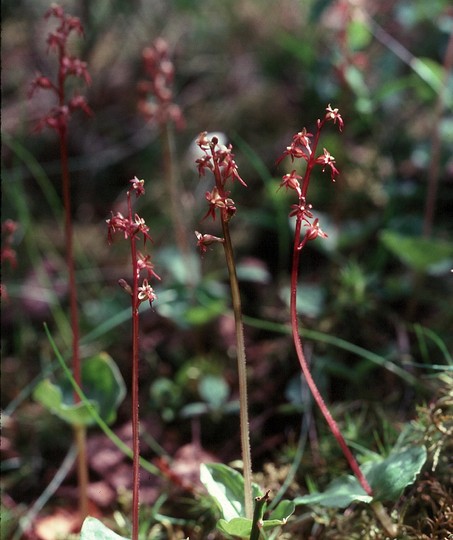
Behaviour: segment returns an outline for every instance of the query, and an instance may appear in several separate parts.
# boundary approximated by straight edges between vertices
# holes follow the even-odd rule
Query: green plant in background
[[[139,537],[157,539],[177,537],[235,536],[276,539],[292,505],[298,507],[285,528],[286,536],[312,534],[353,538],[382,533],[371,508],[377,502],[393,510],[386,528],[411,538],[445,538],[449,483],[446,460],[450,449],[449,392],[439,400],[433,398],[438,379],[451,386],[451,311],[449,307],[451,276],[449,149],[452,122],[444,112],[452,105],[448,74],[451,63],[451,29],[448,0],[404,2],[371,10],[339,1],[288,2],[288,12],[280,15],[272,2],[265,2],[268,18],[257,18],[264,8],[261,0],[219,4],[206,3],[144,4],[131,10],[129,2],[115,1],[101,9],[85,2],[77,5],[88,32],[83,54],[97,70],[90,102],[96,110],[96,126],[91,131],[71,129],[71,144],[84,150],[68,164],[72,171],[84,171],[78,189],[84,200],[72,212],[94,240],[107,200],[117,197],[116,181],[105,182],[105,177],[123,177],[117,170],[136,171],[143,159],[151,178],[168,178],[147,187],[147,194],[166,196],[157,206],[150,205],[157,249],[153,261],[168,272],[155,312],[147,315],[147,342],[176,328],[172,341],[142,351],[152,375],[149,402],[142,403],[141,415],[151,413],[163,431],[163,447],[167,432],[178,431],[178,443],[191,435],[214,449],[220,442],[217,428],[238,410],[229,364],[225,366],[210,331],[224,332],[220,315],[230,316],[222,270],[200,273],[199,258],[180,256],[187,241],[187,208],[181,185],[166,174],[185,164],[163,139],[178,118],[166,118],[167,127],[159,125],[159,109],[174,105],[168,50],[177,51],[180,102],[191,130],[221,128],[231,134],[235,149],[247,158],[240,168],[255,196],[247,199],[235,246],[238,278],[243,281],[244,324],[250,329],[252,367],[259,351],[259,369],[249,370],[252,411],[261,410],[260,388],[288,388],[287,375],[298,382],[288,404],[278,392],[265,412],[284,438],[289,430],[288,454],[259,447],[256,462],[269,459],[275,467],[292,464],[286,479],[281,468],[276,496],[251,487],[257,500],[252,518],[245,518],[244,478],[224,465],[221,471],[203,467],[202,481],[212,495],[209,524],[204,529],[195,523],[203,510],[201,497],[191,497],[190,513],[167,483],[155,503],[141,511]],[[344,410],[368,410],[357,422],[346,417],[343,437],[360,456],[360,469],[373,491],[372,499],[353,476],[337,477],[321,491],[339,453],[326,428],[314,425],[308,391],[291,369],[285,306],[292,301],[288,269],[290,238],[285,200],[277,190],[280,180],[268,173],[275,148],[296,127],[302,110],[308,123],[327,99],[339,102],[348,126],[346,145],[336,146],[335,137],[324,132],[325,144],[342,164],[342,185],[333,191],[312,180],[309,203],[327,213],[315,213],[330,239],[306,244],[296,296],[297,313],[305,322],[298,332],[317,349],[311,373],[325,396],[330,386],[338,406],[333,416],[344,417]],[[21,142],[19,113],[11,130],[11,108],[19,102],[10,79],[22,88],[20,71],[7,69],[18,51],[26,57],[22,68],[27,74],[27,51],[33,50],[33,65],[42,60],[23,35],[33,35],[34,7],[8,8],[5,24],[6,66],[4,155],[6,207],[13,200],[29,261],[19,253],[18,269],[7,289],[13,299],[46,293],[59,339],[69,341],[70,329],[52,281],[44,281],[44,293],[29,289],[22,275],[37,271],[57,249],[46,229],[47,203],[58,218],[58,195],[51,204],[25,141]],[[34,396],[64,421],[93,424],[93,410],[111,422],[118,404],[112,397],[124,395],[110,359],[102,352],[82,361],[81,377],[86,396],[73,397],[71,374],[57,375],[39,385]],[[91,267],[77,273],[77,281],[90,284],[79,293],[81,324],[92,325],[79,342],[83,350],[99,350],[99,338],[120,353],[125,347],[116,330],[130,318],[130,309],[122,310],[120,295],[93,299],[92,289],[109,279],[110,265],[105,266],[101,250],[92,258],[84,239],[82,256],[89,258]],[[5,332],[7,368],[11,349],[17,375],[6,371],[7,407],[24,431],[23,412],[36,381],[30,382],[37,355],[28,353],[30,343],[42,345],[32,314],[13,316],[13,332]],[[8,436],[24,461],[8,459],[7,481],[1,514],[16,520],[26,499],[32,504],[20,523],[33,523],[43,499],[30,490],[22,501],[17,479],[26,476],[28,451],[21,455],[22,436]],[[170,48],[158,40],[144,51],[145,68],[150,80],[141,105],[151,105],[150,121],[159,129],[137,129],[134,91],[142,40],[163,32],[170,37]],[[393,442],[402,418],[412,418],[412,404],[430,400],[418,431]],[[241,271],[241,250],[271,269],[265,281],[254,281]],[[303,456],[305,441],[311,441],[315,463],[317,426],[320,431],[321,464],[303,481],[310,457]],[[84,523],[82,538],[119,538],[91,517]],[[48,145],[42,148],[32,147],[49,178],[58,169]],[[176,233],[176,247],[160,248],[159,220],[165,225],[164,242],[169,222]],[[126,538],[129,534],[128,518],[116,519],[118,512],[110,507],[103,514]],[[271,513],[287,489],[293,501],[277,515]],[[164,160],[154,158],[151,142],[158,133]],[[426,458],[423,442],[428,450],[428,463],[413,489],[403,491],[416,477]],[[290,416],[305,414],[296,451],[297,428]],[[33,456],[42,456],[41,474],[46,464],[46,448],[36,445]],[[61,466],[66,469],[76,453],[73,445]],[[26,185],[30,174],[39,186],[38,195]],[[152,474],[160,474],[142,459],[139,463]],[[206,235],[200,234],[201,248],[209,248]],[[41,432],[37,421],[27,440]],[[220,513],[219,532],[210,532]],[[97,387],[97,373],[109,383]],[[380,419],[375,417],[375,400],[379,400]],[[275,365],[284,367],[272,382]],[[53,362],[39,378],[56,369]],[[394,430],[386,439],[385,422]],[[257,414],[257,437],[263,428]],[[15,506],[6,508],[10,493]],[[188,372],[194,362],[199,373]],[[121,41],[126,29],[131,39]],[[173,217],[175,204],[182,212]],[[377,445],[378,454],[366,449]],[[45,90],[44,77],[37,86]]]
[[[68,40],[72,32],[83,36],[83,28],[79,19],[66,14],[61,6],[53,5],[45,15],[45,19],[56,18],[59,24],[55,31],[49,33],[47,40],[48,50],[56,52],[58,59],[58,73],[55,82],[43,75],[37,76],[32,83],[30,97],[39,89],[49,91],[56,97],[57,103],[39,122],[36,127],[38,131],[46,127],[54,129],[58,135],[60,144],[60,157],[62,178],[63,198],[65,214],[64,228],[66,261],[68,272],[71,328],[72,332],[72,367],[75,379],[80,387],[82,383],[82,372],[79,345],[80,340],[77,289],[73,243],[73,232],[70,177],[68,161],[68,124],[72,113],[77,110],[83,110],[88,116],[92,114],[83,96],[75,94],[68,100],[66,92],[66,85],[69,78],[76,77],[83,80],[86,85],[90,84],[91,80],[86,63],[77,58],[70,55],[68,49]],[[86,451],[86,431],[84,425],[73,422],[74,432],[78,450],[78,471],[79,485],[80,519],[84,519],[88,512],[88,504],[87,491],[89,479]],[[78,397],[74,393],[74,401],[78,402]]]

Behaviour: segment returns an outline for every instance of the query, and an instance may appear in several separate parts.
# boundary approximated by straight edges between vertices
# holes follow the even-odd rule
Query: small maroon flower
[[[220,195],[218,188],[215,186],[211,192],[206,192],[205,197],[209,204],[209,208],[207,213],[203,218],[203,220],[210,216],[212,217],[213,221],[215,221],[216,215],[216,208],[224,207],[224,199]]]
[[[132,189],[133,189],[137,198],[145,194],[144,181],[143,179],[139,180],[136,176],[134,178],[129,181],[132,185]]]
[[[137,236],[140,232],[143,236],[144,242],[145,245],[146,241],[146,240],[150,240],[152,243],[152,239],[151,236],[147,233],[149,233],[149,227],[146,225],[145,220],[136,213],[134,217],[133,228],[133,234]]]
[[[203,255],[207,250],[207,246],[208,246],[214,243],[223,243],[224,241],[223,239],[216,236],[214,236],[210,234],[201,234],[200,232],[196,231],[195,230],[195,234],[197,238],[197,245]]]
[[[159,280],[161,280],[160,276],[154,271],[154,265],[151,263],[149,254],[146,256],[139,252],[137,254],[137,264],[138,274],[142,270],[146,270],[148,277],[149,278],[153,277]]]
[[[332,109],[330,103],[326,109],[326,117],[325,115],[326,120],[332,120],[335,125],[338,121],[339,129],[341,131],[342,131],[344,126],[344,122],[341,115],[338,113],[339,109],[337,108]]]
[[[119,211],[115,214],[112,213],[112,217],[106,220],[108,227],[108,240],[111,244],[113,240],[113,234],[119,231],[123,231],[125,239],[129,238],[131,232],[131,228],[129,219],[125,218]]]
[[[327,238],[328,236],[320,227],[318,218],[316,218],[313,222],[308,228],[306,232],[306,237],[308,241],[316,239],[319,236],[323,238]]]
[[[205,170],[208,169],[212,171],[213,169],[212,160],[211,156],[206,154],[202,157],[197,159],[196,161],[198,172],[200,177],[205,175]]]
[[[306,128],[303,128],[302,131],[297,133],[293,138],[293,146],[301,147],[306,149],[309,155],[311,153],[310,138],[314,137],[313,136],[312,134],[307,132]]]
[[[324,165],[323,169],[323,173],[325,170],[328,166],[331,170],[331,177],[332,181],[335,181],[335,178],[339,173],[338,169],[335,166],[335,158],[324,148],[323,150],[324,154],[316,159],[316,163]]]
[[[143,279],[142,285],[138,287],[138,299],[140,303],[147,300],[149,301],[151,308],[152,306],[152,302],[156,300],[157,296],[153,288],[149,285],[148,280],[146,277],[145,279]]]
[[[53,17],[59,19],[59,25],[55,31],[48,34],[47,42],[49,51],[55,51],[58,57],[58,75],[53,83],[50,78],[38,74],[32,82],[29,91],[30,99],[37,89],[50,90],[55,96],[58,106],[53,107],[37,124],[35,131],[39,131],[46,126],[51,128],[62,134],[66,130],[70,117],[69,113],[77,109],[82,109],[88,116],[93,114],[83,97],[76,95],[68,100],[65,95],[65,87],[66,79],[71,75],[82,79],[87,86],[92,82],[87,69],[87,64],[78,58],[69,56],[67,52],[67,44],[70,34],[74,31],[79,35],[83,35],[83,28],[79,19],[65,14],[64,10],[60,6],[52,5],[45,15],[46,19]]]
[[[311,150],[310,141],[312,134],[307,132],[305,128],[304,128],[294,136],[291,145],[286,148],[281,157],[276,161],[277,166],[286,156],[290,156],[292,163],[295,159],[299,159],[301,158],[308,162],[310,156],[312,152]]]
[[[30,98],[33,96],[37,89],[52,89],[56,92],[56,89],[50,79],[46,77],[41,75],[37,75],[33,80],[30,85],[30,87],[28,93],[28,97]]]
[[[281,183],[279,189],[283,187],[287,190],[292,189],[297,191],[299,197],[303,196],[302,195],[300,183],[300,180],[302,180],[301,176],[297,174],[294,169],[292,172],[284,175]]]
[[[223,160],[219,161],[221,169],[224,182],[230,177],[233,181],[238,180],[245,188],[247,185],[243,179],[239,176],[237,165],[234,159],[233,160],[234,156],[231,152],[232,147],[230,144],[226,152],[223,150],[219,150],[219,157],[224,153]]]
[[[300,197],[299,204],[295,204],[291,206],[291,211],[288,217],[293,217],[295,216],[309,224],[311,223],[308,220],[314,216],[311,212],[312,206],[311,204],[307,204],[304,197]]]
[[[78,95],[76,95],[70,99],[68,106],[71,111],[78,109],[80,109],[84,111],[87,116],[91,116],[93,115],[93,111],[91,109],[88,105],[84,96]]]
[[[61,68],[63,76],[72,75],[81,78],[83,78],[86,84],[89,85],[91,84],[91,77],[88,72],[86,63],[77,58],[72,57],[64,56],[61,61]]]
[[[157,38],[151,46],[143,49],[142,55],[145,71],[149,79],[145,81],[140,81],[138,85],[138,90],[140,94],[138,109],[148,121],[153,121],[161,125],[165,124],[170,121],[174,123],[178,129],[183,128],[185,123],[181,109],[173,101],[173,85],[175,69],[169,55],[169,48],[165,40],[161,38]]]

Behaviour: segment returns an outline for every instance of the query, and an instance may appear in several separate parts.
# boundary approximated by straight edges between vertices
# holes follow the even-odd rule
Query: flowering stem
[[[290,310],[292,334],[297,356],[304,376],[308,386],[330,429],[340,446],[351,468],[365,492],[371,496],[372,490],[345,441],[337,424],[330,413],[314,381],[305,357],[299,331],[297,312],[297,293],[300,253],[308,241],[314,240],[319,236],[324,237],[328,236],[320,229],[318,218],[314,219],[311,210],[312,206],[305,201],[313,168],[318,164],[323,166],[323,171],[328,167],[331,172],[332,182],[339,172],[335,165],[335,158],[324,148],[323,154],[316,156],[321,131],[327,121],[337,122],[341,132],[344,124],[338,109],[334,109],[329,105],[326,109],[326,113],[323,119],[317,121],[317,130],[312,144],[309,139],[314,136],[307,132],[305,128],[294,136],[291,146],[287,147],[278,163],[286,156],[290,156],[292,161],[300,158],[306,160],[306,168],[303,178],[297,174],[295,170],[283,176],[281,187],[295,190],[298,195],[298,204],[292,206],[291,216],[296,216],[293,250],[290,297]],[[307,227],[301,241],[301,232],[303,226]]]
[[[352,453],[346,443],[337,424],[326,405],[314,381],[304,354],[302,344],[299,333],[297,313],[297,296],[298,274],[300,255],[301,250],[309,239],[309,234],[307,231],[301,243],[301,233],[304,217],[302,213],[296,214],[296,224],[295,228],[291,278],[290,304],[292,335],[296,351],[300,365],[308,386],[330,429],[340,446],[353,472],[364,490],[368,495],[372,495],[372,490],[368,482],[360,469],[358,464]],[[298,202],[303,203],[307,193],[310,181],[312,170],[317,162],[316,153],[321,131],[327,118],[322,119],[324,120],[318,122],[318,126],[309,155]]]
[[[79,345],[79,327],[77,293],[77,286],[76,282],[73,243],[73,231],[70,184],[70,178],[68,162],[67,137],[67,125],[62,125],[59,130],[60,146],[60,153],[62,176],[63,201],[65,213],[65,238],[66,262],[68,271],[69,285],[70,314],[72,334],[72,369],[74,378],[78,385],[82,387],[81,367]],[[74,437],[78,451],[78,467],[79,513],[82,522],[88,514],[88,488],[89,480],[86,445],[86,427],[81,425],[73,425]],[[64,102],[63,86],[60,87],[60,100]],[[75,392],[74,399],[75,403],[81,401]]]
[[[196,160],[200,174],[204,174],[205,169],[209,169],[214,175],[215,185],[211,192],[206,192],[206,197],[210,206],[206,218],[209,214],[215,221],[216,213],[220,215],[223,233],[223,240],[208,234],[206,235],[196,232],[198,243],[203,253],[207,250],[206,246],[216,242],[223,242],[225,257],[229,275],[232,303],[235,321],[236,346],[239,386],[240,412],[240,431],[244,484],[244,502],[245,516],[251,520],[253,516],[252,485],[252,470],[248,411],[247,382],[247,371],[240,295],[233,250],[229,228],[229,222],[236,212],[235,202],[229,197],[229,191],[225,190],[225,185],[228,180],[237,180],[246,187],[245,183],[240,176],[231,152],[232,146],[227,147],[219,143],[218,137],[207,138],[207,132],[202,132],[196,142],[204,152],[204,156]]]
[[[140,478],[140,436],[139,413],[139,305],[138,292],[139,270],[137,264],[137,260],[136,239],[135,235],[131,235],[130,240],[131,258],[133,266],[133,280],[131,301],[132,313],[132,416],[132,433],[133,455],[133,488],[132,511],[132,540],[138,540],[139,526],[139,500]],[[131,196],[129,191],[127,195],[128,201],[128,218],[132,222]]]
[[[229,276],[235,324],[239,387],[240,411],[240,427],[241,445],[243,465],[244,487],[245,513],[247,518],[252,519],[253,513],[252,484],[252,468],[249,429],[247,383],[246,360],[242,315],[241,302],[233,250],[229,228],[228,221],[222,217],[222,225],[224,241],[223,243]]]

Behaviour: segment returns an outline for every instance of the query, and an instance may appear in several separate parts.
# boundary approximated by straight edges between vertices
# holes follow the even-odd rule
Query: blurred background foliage
[[[111,210],[120,210],[128,179],[136,175],[146,180],[147,194],[140,211],[152,230],[156,268],[162,279],[154,311],[148,310],[143,316],[143,378],[149,411],[158,411],[166,422],[203,414],[211,423],[209,437],[223,446],[225,433],[232,433],[231,421],[221,422],[236,410],[228,398],[234,394],[235,372],[227,353],[231,340],[224,266],[218,249],[209,252],[201,262],[194,252],[189,264],[176,252],[157,126],[147,124],[137,111],[137,83],[145,77],[140,52],[160,36],[168,42],[176,69],[175,100],[184,112],[186,127],[175,133],[177,166],[182,180],[178,202],[195,253],[195,229],[218,234],[217,224],[199,221],[206,212],[204,196],[208,183],[199,180],[193,162],[192,140],[202,131],[221,131],[232,141],[239,169],[249,188],[236,187],[232,195],[239,209],[232,225],[243,292],[249,347],[252,413],[260,415],[256,435],[274,432],[265,424],[278,408],[292,401],[285,398],[298,371],[289,340],[280,325],[287,322],[291,225],[287,216],[292,199],[277,188],[282,174],[291,170],[290,162],[276,169],[275,162],[297,132],[305,126],[311,133],[328,103],[340,109],[346,125],[343,134],[327,129],[320,142],[335,156],[341,175],[335,184],[318,170],[310,187],[309,198],[329,238],[311,243],[302,256],[301,314],[304,327],[322,332],[313,342],[316,375],[329,399],[385,400],[405,417],[431,390],[428,380],[451,364],[453,313],[451,302],[453,287],[453,148],[452,8],[449,0],[357,0],[224,0],[81,0],[63,2],[66,11],[82,18],[86,39],[74,39],[73,48],[87,64],[93,81],[85,95],[95,114],[90,119],[76,113],[70,123],[70,148],[74,213],[78,246],[78,272],[85,354],[105,348],[115,358],[128,381],[128,304],[116,281],[128,275],[127,246],[107,246],[105,220]],[[42,333],[42,320],[51,320],[61,347],[69,341],[62,241],[57,219],[61,215],[58,141],[52,131],[32,134],[34,125],[50,106],[45,91],[28,100],[29,84],[37,72],[55,73],[55,57],[46,53],[46,36],[53,23],[42,18],[49,5],[43,0],[2,1],[2,147],[2,217],[19,221],[16,243],[18,269],[1,272],[9,297],[2,307],[3,384],[2,407],[6,407],[50,361],[49,347]],[[387,368],[385,362],[392,362],[411,376],[428,382],[423,390]],[[362,351],[371,351],[384,361],[372,361]],[[220,393],[212,397],[208,388],[215,383]],[[256,452],[265,455],[271,445],[263,444]],[[344,341],[333,344],[325,335]],[[352,353],[349,343],[362,348]]]

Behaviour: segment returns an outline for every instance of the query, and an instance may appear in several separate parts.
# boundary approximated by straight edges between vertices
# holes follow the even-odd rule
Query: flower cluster
[[[47,126],[61,133],[66,129],[71,113],[75,110],[80,109],[90,116],[92,112],[83,96],[76,94],[66,102],[65,97],[65,81],[70,75],[82,79],[87,86],[91,83],[91,78],[88,72],[86,63],[75,57],[68,55],[67,44],[70,35],[73,31],[78,35],[83,36],[83,28],[79,19],[70,15],[66,15],[62,7],[53,4],[45,16],[46,20],[53,16],[59,21],[59,25],[55,31],[49,33],[47,40],[48,51],[53,51],[57,53],[59,62],[59,71],[55,82],[41,74],[37,75],[30,85],[29,98],[39,89],[49,90],[54,93],[57,99],[58,105],[52,108],[38,123],[35,129],[39,131]]]
[[[205,197],[209,204],[209,208],[203,219],[210,215],[214,221],[216,216],[216,211],[220,212],[222,221],[228,222],[232,218],[236,211],[235,203],[229,196],[230,192],[224,189],[228,180],[238,180],[244,187],[248,187],[239,174],[232,150],[232,144],[226,146],[220,143],[217,137],[209,138],[207,132],[202,132],[197,139],[197,144],[203,153],[202,157],[198,158],[196,162],[198,170],[200,176],[204,176],[207,170],[211,171],[214,175],[215,181],[215,185],[211,191],[206,192]]]
[[[178,129],[184,128],[184,120],[181,109],[173,101],[173,92],[172,88],[175,74],[174,66],[169,56],[168,45],[164,39],[159,38],[154,41],[151,47],[146,47],[143,51],[142,56],[146,73],[149,79],[145,81],[141,81],[138,86],[140,98],[138,107],[140,111],[148,121],[155,121],[160,125],[173,121]]]
[[[137,214],[132,212],[131,194],[134,193],[137,198],[145,194],[144,181],[135,177],[130,181],[131,187],[127,192],[128,214],[126,218],[121,212],[112,213],[112,217],[106,221],[108,226],[108,240],[110,244],[113,240],[113,235],[118,232],[122,232],[125,239],[129,239],[131,243],[131,249],[133,257],[134,281],[137,285],[137,292],[136,296],[133,300],[137,307],[144,301],[148,300],[151,306],[157,296],[149,281],[152,278],[160,280],[160,278],[155,271],[149,254],[146,255],[137,250],[135,245],[140,236],[142,237],[144,246],[147,240],[153,241],[149,233],[149,228],[146,224],[144,219]],[[129,285],[124,279],[119,279],[119,285],[134,297],[134,288]],[[143,271],[146,276],[139,285],[141,277]]]
[[[333,109],[329,104],[324,118],[317,121],[317,131],[315,136],[304,129],[293,136],[292,142],[277,161],[278,164],[288,155],[293,163],[297,159],[302,159],[307,163],[304,177],[297,173],[295,169],[283,176],[280,187],[296,191],[298,198],[298,203],[291,206],[290,217],[294,217],[307,228],[304,237],[299,246],[300,250],[307,241],[313,240],[319,236],[324,238],[328,235],[321,229],[317,218],[313,220],[312,205],[306,203],[306,196],[313,166],[321,165],[323,173],[329,167],[332,181],[334,181],[339,172],[335,164],[335,159],[324,147],[323,154],[316,156],[320,133],[326,122],[332,122],[338,125],[340,132],[344,126],[343,120],[337,108]]]

